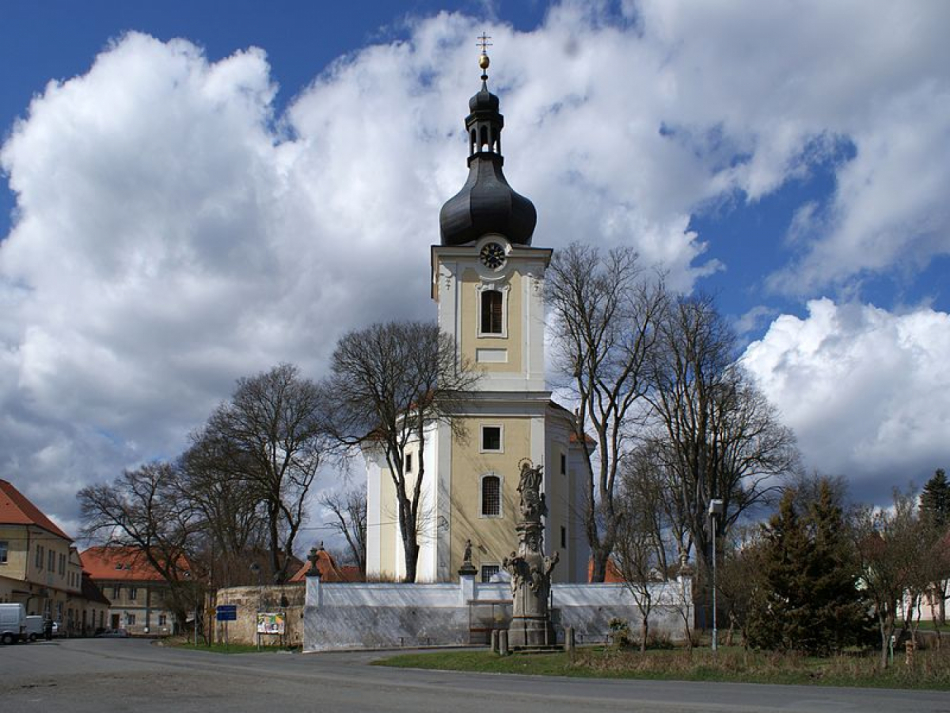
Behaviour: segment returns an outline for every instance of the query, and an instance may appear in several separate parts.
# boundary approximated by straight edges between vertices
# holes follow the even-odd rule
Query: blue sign
[[[217,621],[236,621],[237,617],[237,605],[218,605],[216,608],[216,617]]]

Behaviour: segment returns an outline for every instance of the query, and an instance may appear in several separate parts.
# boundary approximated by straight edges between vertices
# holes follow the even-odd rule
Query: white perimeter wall
[[[511,617],[511,590],[507,582],[479,584],[466,576],[457,584],[345,583],[323,584],[318,578],[308,576],[306,603],[304,610],[304,651],[362,648],[384,648],[425,645],[462,645],[472,643],[472,633],[499,626],[499,617]],[[560,637],[564,626],[573,626],[581,641],[602,640],[609,632],[609,621],[615,617],[627,620],[634,635],[639,629],[641,618],[630,591],[623,584],[553,584],[552,601]],[[684,619],[692,621],[692,581],[686,577],[653,585],[654,607],[650,617],[650,630],[677,640],[685,638]]]

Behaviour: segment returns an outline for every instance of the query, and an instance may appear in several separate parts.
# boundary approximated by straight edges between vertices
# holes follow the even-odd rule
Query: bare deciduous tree
[[[353,490],[332,492],[323,494],[320,499],[321,504],[334,516],[326,524],[344,537],[348,546],[351,558],[358,567],[361,575],[365,576],[366,570],[367,500],[365,490],[357,490]]]
[[[220,405],[194,439],[195,445],[203,449],[203,456],[214,455],[215,463],[204,462],[203,467],[216,469],[219,474],[229,474],[260,501],[263,511],[268,547],[268,555],[275,582],[282,583],[287,580],[296,537],[304,522],[310,488],[327,449],[322,423],[323,412],[320,391],[313,382],[300,376],[297,367],[286,363],[252,377],[239,379],[231,400]]]
[[[192,444],[182,457],[179,484],[181,499],[191,502],[205,539],[205,553],[213,583],[219,587],[253,583],[247,562],[267,550],[267,518],[255,484],[245,476],[251,469],[247,455],[232,441],[206,429],[192,435]]]
[[[745,642],[747,616],[750,604],[758,583],[762,564],[761,528],[757,526],[739,526],[732,529],[722,549],[722,557],[718,564],[717,588],[721,609],[727,616],[728,627],[724,644],[730,647],[733,643],[737,626]]]
[[[655,339],[655,327],[666,300],[664,285],[660,279],[649,279],[639,265],[636,253],[628,249],[615,249],[603,254],[595,248],[575,243],[554,256],[547,274],[548,305],[552,309],[555,339],[556,362],[561,372],[570,379],[578,407],[575,429],[576,440],[582,446],[588,472],[584,524],[593,559],[592,581],[604,581],[608,560],[615,544],[621,514],[614,500],[620,462],[631,446],[634,425],[641,414],[639,401],[649,387],[646,368],[647,358]],[[593,431],[596,449],[589,447],[587,428]]]
[[[858,508],[853,518],[856,549],[860,560],[861,578],[864,589],[873,605],[881,639],[880,668],[885,669],[888,664],[888,647],[895,630],[905,594],[920,591],[927,586],[929,573],[920,566],[929,554],[930,543],[918,514],[916,494],[912,492],[903,493],[895,489],[893,507],[885,509],[866,506]]]
[[[780,422],[774,409],[736,361],[736,338],[708,297],[681,298],[669,306],[659,327],[659,340],[650,355],[654,388],[647,393],[657,425],[654,434],[655,454],[662,460],[664,470],[673,478],[672,489],[678,501],[677,508],[692,539],[700,564],[708,557],[711,535],[707,510],[710,499],[722,499],[725,514],[714,521],[720,539],[742,514],[778,490],[778,479],[793,472],[799,464],[794,434]]]
[[[153,568],[169,585],[167,601],[177,620],[183,624],[194,599],[194,587],[198,585],[197,578],[192,576],[192,559],[197,529],[191,502],[179,498],[178,471],[169,463],[155,462],[125,472],[112,483],[87,486],[77,493],[84,523],[82,537],[101,540],[113,546],[126,548]]]
[[[422,457],[416,458],[417,466],[411,474],[406,471],[406,456],[410,449],[423,454],[429,430],[435,423],[449,423],[458,436],[463,436],[461,420],[452,417],[475,386],[478,376],[457,354],[455,343],[433,323],[413,322],[390,322],[351,332],[340,339],[331,361],[332,374],[327,382],[325,391],[332,408],[327,424],[337,440],[345,445],[379,452],[385,462],[395,489],[398,527],[404,551],[405,582],[415,581],[419,552],[419,529],[422,515],[422,489],[427,465]]]
[[[620,570],[626,587],[633,597],[641,616],[641,627],[639,639],[641,653],[645,651],[648,642],[650,617],[655,603],[654,597],[657,583],[667,579],[667,548],[664,539],[668,531],[661,504],[664,494],[661,481],[650,468],[625,467],[623,475],[623,486],[618,495],[618,510],[622,513],[617,529],[613,558]]]

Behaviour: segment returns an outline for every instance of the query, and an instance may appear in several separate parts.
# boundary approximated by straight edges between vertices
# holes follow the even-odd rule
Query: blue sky
[[[68,527],[76,527],[75,489],[157,455],[173,456],[238,378],[289,360],[318,378],[339,334],[379,319],[434,317],[428,294],[428,246],[438,240],[437,209],[465,180],[465,103],[478,86],[476,34],[493,35],[491,81],[506,116],[506,173],[515,189],[534,200],[540,216],[534,244],[558,248],[575,239],[637,247],[645,264],[663,266],[676,289],[711,291],[743,336],[744,361],[798,436],[807,467],[847,476],[857,498],[884,500],[892,486],[924,481],[935,468],[950,466],[950,296],[947,285],[950,231],[950,52],[940,30],[950,25],[950,5],[920,1],[869,9],[866,3],[659,2],[430,2],[335,4],[304,2],[8,2],[0,5],[0,307],[0,476],[16,483]]]

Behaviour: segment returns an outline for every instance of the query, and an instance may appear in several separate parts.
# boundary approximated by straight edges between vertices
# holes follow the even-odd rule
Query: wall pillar
[[[467,606],[468,602],[475,599],[475,574],[460,573],[459,578],[459,588],[460,606]]]

